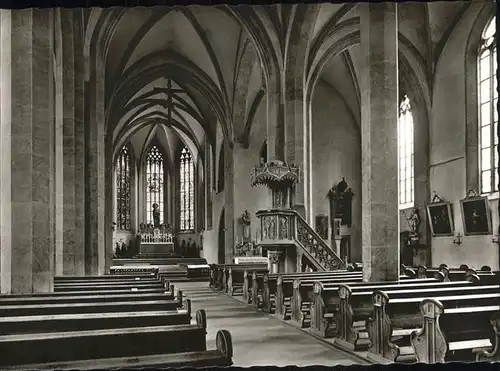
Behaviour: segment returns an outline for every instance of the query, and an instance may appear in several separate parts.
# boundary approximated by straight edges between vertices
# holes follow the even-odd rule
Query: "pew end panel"
[[[411,278],[417,278],[417,274],[414,269],[409,268],[405,268],[403,271],[405,275]]]
[[[216,345],[217,351],[219,351],[227,361],[228,365],[232,365],[233,352],[232,337],[228,330],[219,330],[216,335]]]
[[[206,313],[204,309],[198,309],[196,313],[196,324],[200,327],[206,330],[207,328],[207,320]]]
[[[319,281],[314,283],[313,290],[313,300],[311,304],[311,331],[324,338],[330,338],[336,336],[338,328],[337,329],[335,318],[335,314],[326,312],[326,307],[322,295],[324,287],[323,283]]]
[[[426,363],[441,363],[445,362],[445,356],[447,349],[446,339],[445,338],[439,327],[439,319],[444,311],[444,306],[440,301],[432,299],[424,299],[420,304],[419,308],[423,318],[423,325],[421,329],[413,332],[410,336],[410,341],[415,352],[417,362]]]
[[[491,318],[490,322],[493,328],[494,338],[494,346],[489,349],[481,349],[476,352],[476,361],[481,362],[479,361],[496,362],[500,362],[500,311],[498,311]]]
[[[265,272],[262,279],[262,286],[263,284],[262,291],[262,310],[267,313],[271,313],[271,305],[270,300],[271,302],[271,297],[269,285],[269,273]]]
[[[409,346],[410,336],[413,331],[418,330],[418,328],[394,330],[392,320],[388,312],[389,296],[383,291],[379,290],[375,290],[372,295],[372,299],[373,309],[372,314],[367,321],[367,329],[370,341],[370,346],[368,350],[368,358],[379,363],[390,362],[397,362],[406,363],[415,361],[415,357],[413,349]]]

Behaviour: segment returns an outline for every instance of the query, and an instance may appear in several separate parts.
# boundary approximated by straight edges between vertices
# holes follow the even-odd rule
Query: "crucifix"
[[[172,111],[176,111],[175,110],[173,99],[174,95],[178,93],[185,93],[184,90],[175,88],[172,87],[172,79],[168,77],[167,82],[167,86],[166,88],[162,88],[156,87],[152,90],[157,93],[162,93],[166,94],[167,98],[166,103],[162,104],[167,110],[167,119],[170,124],[172,121]]]

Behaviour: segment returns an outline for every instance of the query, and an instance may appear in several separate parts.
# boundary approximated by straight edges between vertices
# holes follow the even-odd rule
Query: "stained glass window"
[[[117,201],[117,228],[123,230],[131,230],[131,157],[128,148],[124,145],[119,155],[116,164],[116,179]]]
[[[194,229],[194,165],[192,156],[189,150],[185,147],[181,150],[180,163],[180,230],[190,230]]]
[[[158,205],[160,214],[160,224],[163,224],[164,206],[164,179],[163,156],[157,146],[153,146],[146,157],[146,201],[147,223],[150,224],[154,224],[153,217],[153,206],[155,203]]]
[[[498,123],[497,105],[498,99],[496,72],[497,67],[496,46],[496,35],[495,16],[489,23],[485,29],[482,36],[482,42],[478,58],[478,79],[479,111],[479,133],[480,185],[481,193],[486,194],[498,191],[498,137],[497,133]]]
[[[399,202],[400,208],[407,208],[413,206],[414,198],[414,126],[410,102],[409,98],[406,95],[400,105],[400,111],[398,123],[398,142],[399,164]]]

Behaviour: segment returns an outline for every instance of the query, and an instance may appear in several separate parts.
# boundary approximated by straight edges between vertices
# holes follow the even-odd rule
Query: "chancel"
[[[466,361],[500,361],[500,236],[496,3],[487,0],[444,2],[359,2],[307,4],[71,8],[0,10],[0,363],[0,369],[92,369],[243,366],[336,365]]]

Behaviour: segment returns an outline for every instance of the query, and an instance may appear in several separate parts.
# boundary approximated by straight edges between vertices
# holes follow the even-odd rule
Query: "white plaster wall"
[[[430,189],[431,193],[435,191],[444,200],[452,202],[455,230],[463,235],[463,226],[460,207],[460,199],[464,198],[467,192],[466,185],[466,113],[465,108],[466,94],[471,94],[470,89],[466,89],[465,72],[465,50],[469,34],[477,13],[469,11],[451,36],[443,51],[436,69],[430,128]],[[464,263],[479,269],[483,265],[488,265],[495,269],[499,269],[499,247],[491,242],[493,235],[484,236],[465,236],[460,246],[452,243],[452,237],[437,237],[431,238],[431,246],[432,266],[444,263],[454,267]],[[491,203],[492,220],[494,233],[498,225],[498,201],[494,199]]]
[[[312,215],[322,214],[329,215],[329,202],[326,196],[330,188],[344,177],[349,186],[354,192],[351,234],[351,258],[358,262],[361,258],[361,147],[359,130],[352,114],[343,98],[336,89],[321,79],[315,89],[312,104],[312,143],[313,153],[312,158],[313,206]]]

